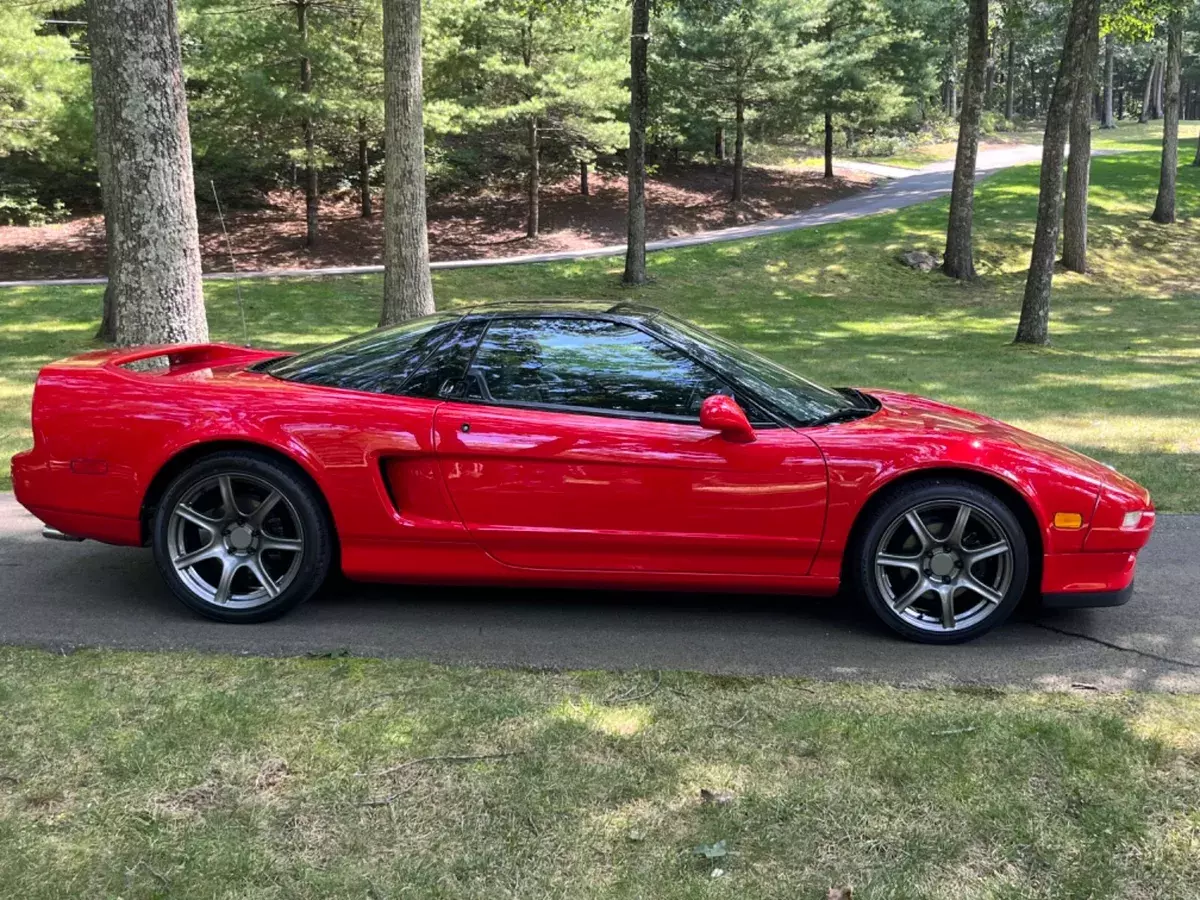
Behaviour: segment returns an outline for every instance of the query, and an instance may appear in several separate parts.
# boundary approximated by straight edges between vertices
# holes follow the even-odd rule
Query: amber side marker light
[[[1065,529],[1080,529],[1083,525],[1083,518],[1081,514],[1060,512],[1055,514],[1053,523],[1056,528]]]

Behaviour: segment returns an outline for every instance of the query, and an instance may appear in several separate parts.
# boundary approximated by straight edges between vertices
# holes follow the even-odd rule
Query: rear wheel
[[[258,622],[278,617],[313,595],[326,578],[332,559],[332,535],[325,511],[314,490],[292,466],[254,452],[226,452],[207,457],[180,474],[168,487],[156,511],[152,528],[152,545],[157,567],[176,596],[190,608],[210,618],[228,622]]]
[[[1028,543],[1018,520],[1009,507],[993,494],[968,482],[940,478],[903,487],[890,494],[876,510],[853,551],[853,581],[883,622],[905,637],[927,643],[957,643],[975,638],[1007,619],[1023,595],[1029,571]]]

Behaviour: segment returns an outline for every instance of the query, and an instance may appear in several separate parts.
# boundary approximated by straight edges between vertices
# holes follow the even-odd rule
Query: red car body
[[[1147,490],[1096,461],[1000,422],[926,399],[888,391],[871,391],[882,407],[865,418],[816,427],[761,430],[752,441],[733,440],[695,424],[644,421],[371,393],[289,382],[247,367],[280,353],[212,344],[93,352],[47,366],[38,379],[33,405],[34,448],[12,460],[16,498],[42,521],[68,535],[135,547],[148,541],[148,516],[170,478],[209,449],[252,446],[282,455],[303,469],[320,491],[333,522],[341,568],[351,578],[402,582],[489,583],[776,591],[829,596],[839,587],[848,540],[866,505],[883,487],[926,474],[951,473],[977,481],[1012,503],[1029,533],[1034,576],[1049,601],[1068,606],[1129,594],[1137,554],[1151,534],[1155,516]],[[137,372],[130,362],[169,354],[170,367]]]

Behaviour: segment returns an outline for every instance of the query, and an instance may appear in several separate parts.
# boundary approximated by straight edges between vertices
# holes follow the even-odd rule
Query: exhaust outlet
[[[47,539],[56,541],[75,542],[82,542],[84,538],[72,536],[50,526],[44,526],[42,530],[42,536]]]

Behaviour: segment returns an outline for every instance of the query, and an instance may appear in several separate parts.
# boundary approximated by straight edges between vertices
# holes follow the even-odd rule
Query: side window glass
[[[488,323],[485,318],[463,321],[453,335],[448,338],[440,348],[425,361],[404,387],[404,392],[410,396],[450,399],[464,396],[464,372]]]
[[[481,342],[466,379],[466,397],[490,402],[524,404],[679,417],[697,417],[702,400],[715,393],[730,393],[718,377],[667,344],[627,324],[597,319],[564,318],[494,319]]]
[[[397,394],[422,363],[455,328],[455,319],[421,320],[412,325],[380,330],[304,355],[287,359],[269,369],[272,374],[284,379],[316,385],[385,394]]]

